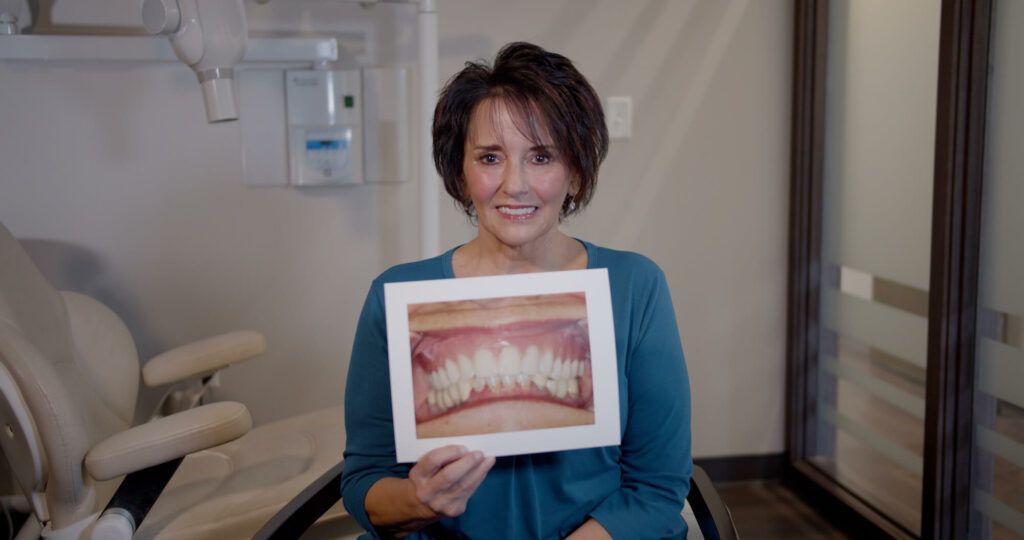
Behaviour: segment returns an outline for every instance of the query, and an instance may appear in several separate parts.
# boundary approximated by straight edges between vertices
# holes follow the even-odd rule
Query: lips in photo
[[[408,306],[415,414],[418,438],[444,437],[594,424],[594,414],[589,339],[585,297],[582,292],[463,301],[412,304]]]

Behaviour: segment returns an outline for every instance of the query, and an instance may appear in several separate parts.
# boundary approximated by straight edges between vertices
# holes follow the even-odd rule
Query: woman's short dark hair
[[[608,151],[608,133],[600,100],[593,88],[568,58],[529,43],[516,42],[505,45],[498,53],[491,68],[483,61],[466,63],[465,67],[448,81],[441,93],[435,110],[432,129],[434,162],[447,191],[462,207],[467,214],[472,215],[472,201],[467,193],[463,167],[464,148],[473,109],[486,98],[497,98],[508,106],[515,121],[525,121],[522,131],[534,143],[543,145],[540,134],[546,129],[574,178],[578,192],[570,199],[576,204],[570,212],[569,197],[562,206],[562,215],[566,216],[583,208],[591,199],[596,185],[598,170]]]

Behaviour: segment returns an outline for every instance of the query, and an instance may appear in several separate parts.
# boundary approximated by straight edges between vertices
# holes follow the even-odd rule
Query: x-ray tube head
[[[142,17],[145,26],[150,33],[168,35],[177,57],[194,70],[201,85],[208,122],[230,121],[238,118],[234,87],[234,67],[244,56],[246,46],[247,32],[243,0],[142,0]]]

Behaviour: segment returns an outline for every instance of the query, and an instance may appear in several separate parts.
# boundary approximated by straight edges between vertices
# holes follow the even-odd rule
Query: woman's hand
[[[486,457],[479,451],[470,452],[464,447],[450,445],[432,450],[423,455],[409,473],[409,480],[413,482],[417,499],[439,517],[456,517],[464,512],[469,498],[473,494],[495,462],[494,456]]]
[[[600,540],[611,539],[609,533],[595,520],[591,518],[586,521],[582,525],[566,538],[566,540]]]
[[[429,451],[410,469],[409,478],[382,478],[372,485],[365,497],[365,506],[369,519],[379,531],[388,535],[401,536],[420,529],[441,518],[461,515],[465,510],[469,498],[473,494],[495,462],[495,457],[484,457],[481,452],[470,452],[462,446],[447,446]]]

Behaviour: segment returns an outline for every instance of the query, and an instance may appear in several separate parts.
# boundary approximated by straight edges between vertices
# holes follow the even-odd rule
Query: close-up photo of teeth
[[[563,293],[438,303],[409,304],[410,347],[412,362],[413,398],[418,438],[426,438],[481,434],[594,424],[594,409],[586,303],[583,293]]]

